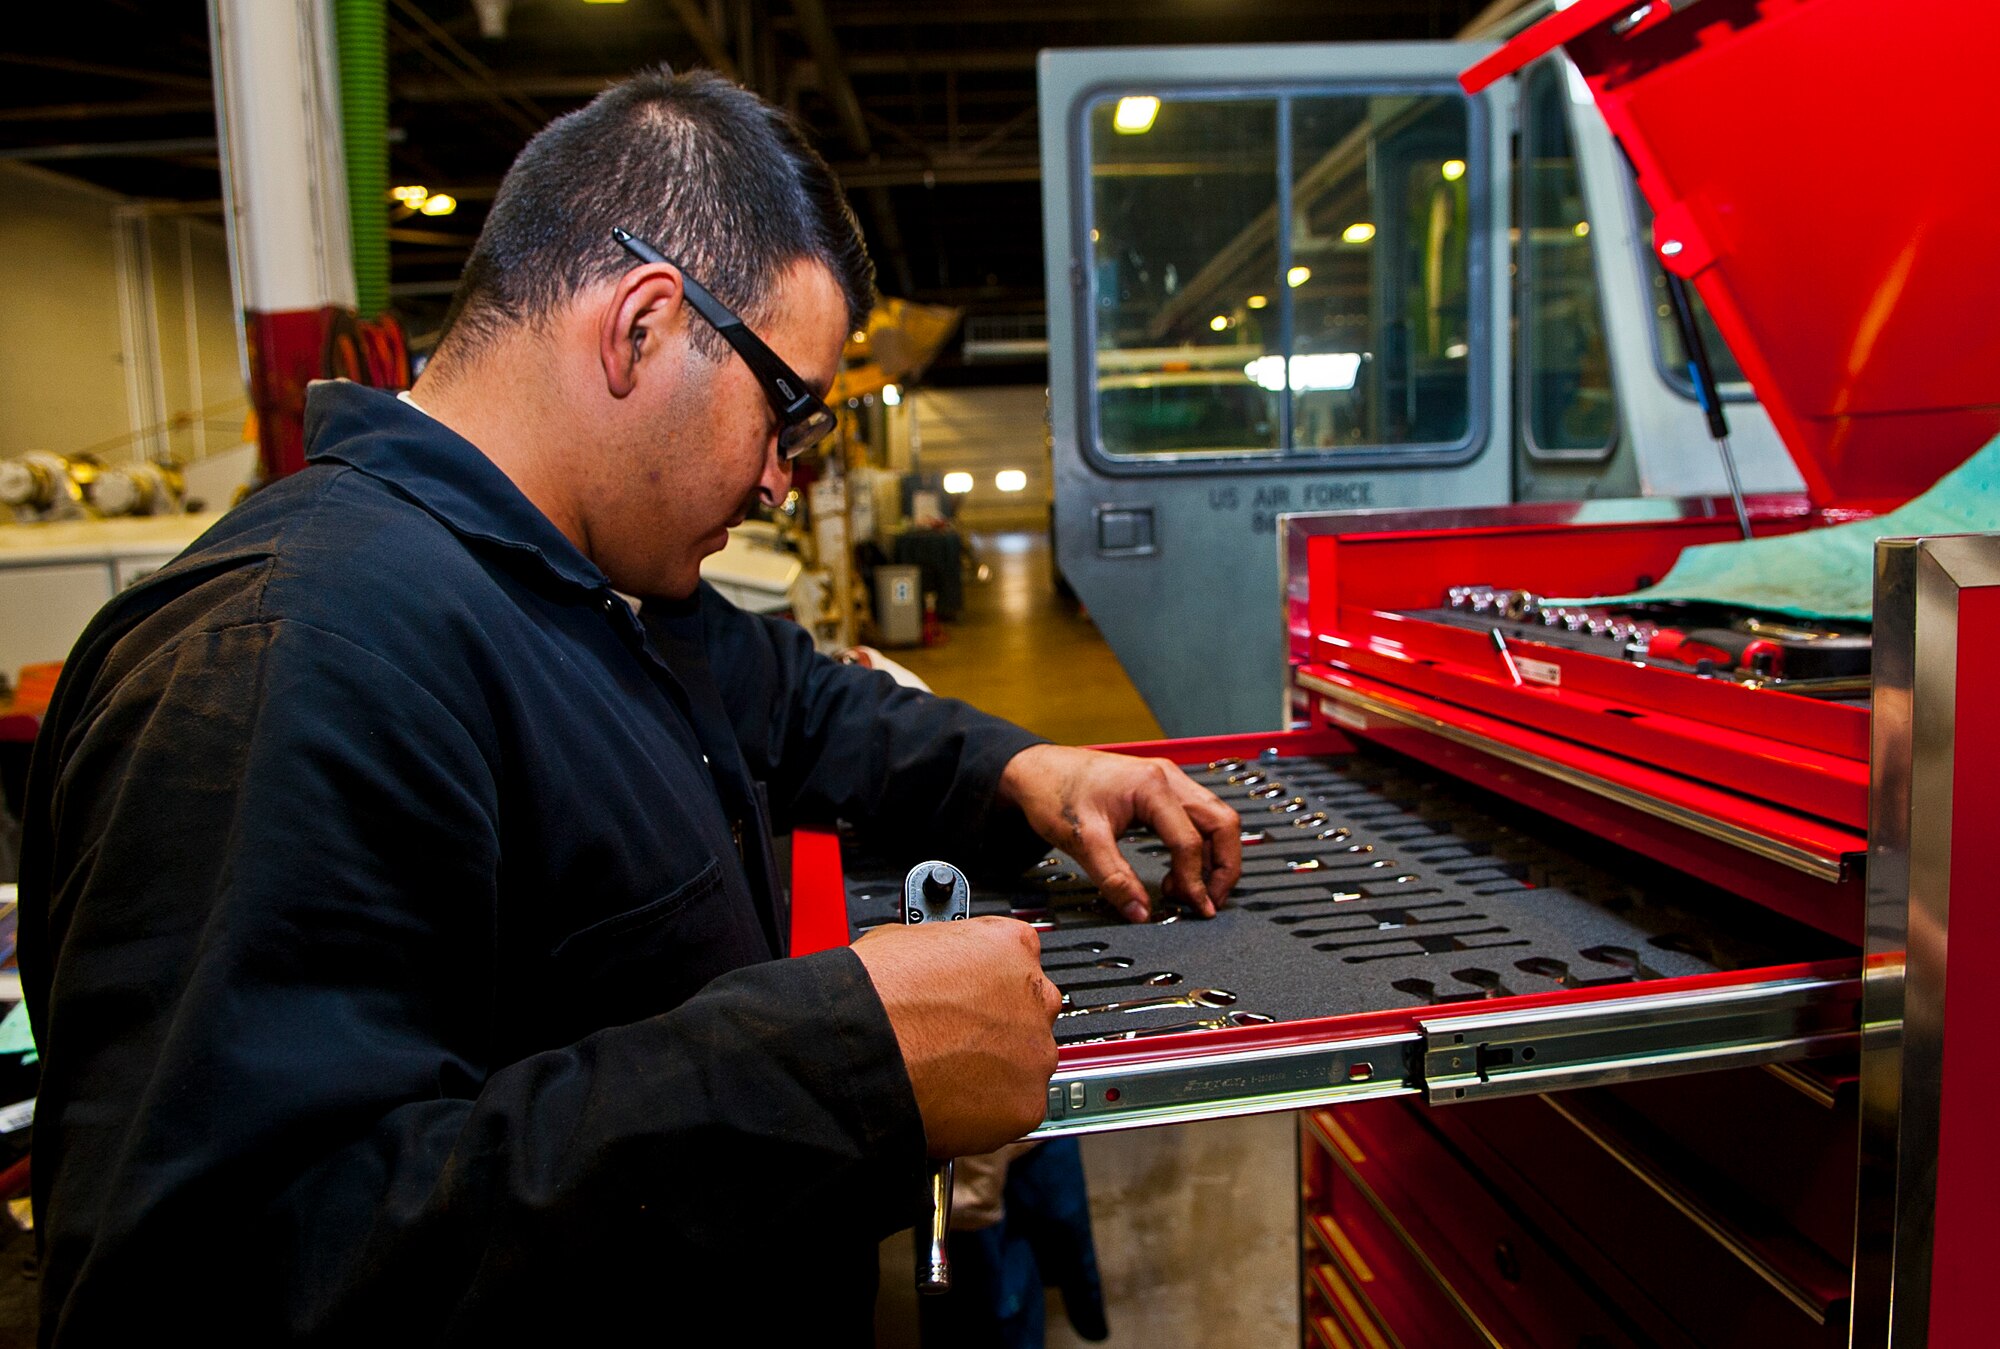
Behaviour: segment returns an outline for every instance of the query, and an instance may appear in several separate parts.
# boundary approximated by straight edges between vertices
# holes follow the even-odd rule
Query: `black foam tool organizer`
[[[1520,994],[1631,983],[1838,954],[1830,940],[1697,880],[1393,756],[1372,751],[1338,756],[1236,758],[1190,769],[1191,776],[1230,803],[1242,817],[1244,876],[1221,911],[1209,921],[1161,894],[1168,850],[1148,833],[1128,836],[1119,844],[1156,899],[1154,921],[1135,926],[1113,911],[1071,858],[1055,850],[1018,879],[974,884],[972,914],[1015,915],[1041,929],[1044,967],[1077,1009],[1181,997],[1193,1003],[1065,1016],[1055,1030],[1063,1042],[1124,1031],[1240,1019],[1296,1020],[1423,1004],[1456,1005]],[[905,863],[869,855],[848,844],[847,886],[851,934],[897,920]]]

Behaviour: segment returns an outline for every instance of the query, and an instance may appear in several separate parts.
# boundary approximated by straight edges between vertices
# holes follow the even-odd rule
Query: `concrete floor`
[[[1092,1136],[1082,1144],[1113,1349],[1179,1349],[1297,1345],[1296,1126],[1292,1115],[1278,1115]],[[974,536],[974,559],[988,569],[988,580],[968,583],[965,608],[943,646],[890,653],[942,693],[957,696],[1063,743],[1106,743],[1157,738],[1161,730],[1088,618],[1056,595],[1047,540],[1033,533]],[[877,1349],[914,1349],[916,1341],[911,1249],[907,1235],[884,1244]],[[1061,1349],[1083,1344],[1051,1304],[1048,1345]]]

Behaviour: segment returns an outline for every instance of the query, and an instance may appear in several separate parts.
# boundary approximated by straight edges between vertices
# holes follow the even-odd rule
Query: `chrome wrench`
[[[1274,1024],[1276,1017],[1254,1012],[1232,1011],[1221,1017],[1205,1018],[1157,1026],[1086,1036],[1062,1037],[1057,1042],[1064,1046],[1091,1045],[1246,1026]]]
[[[1059,1019],[1101,1014],[1138,1012],[1162,1008],[1189,1007],[1216,1009],[1232,1006],[1237,1000],[1237,995],[1225,989],[1202,988],[1190,990],[1177,994],[1107,1003],[1064,1009],[1058,1013]]]
[[[933,1295],[948,1292],[952,1284],[948,1243],[955,1163],[948,1159],[931,1164],[925,1216],[928,1220],[918,1227],[915,1238],[916,1286],[920,1294]],[[965,920],[970,912],[970,886],[962,872],[942,860],[921,863],[906,874],[903,889],[903,918],[906,925]]]

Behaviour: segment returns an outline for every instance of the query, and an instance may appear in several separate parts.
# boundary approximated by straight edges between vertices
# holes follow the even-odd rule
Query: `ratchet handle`
[[[920,1294],[930,1295],[948,1292],[952,1284],[948,1244],[955,1163],[949,1160],[932,1163],[924,1202],[925,1214],[915,1233],[916,1288]],[[904,924],[964,920],[970,913],[970,887],[962,871],[942,861],[930,861],[915,866],[906,876],[903,900]]]
[[[952,1282],[948,1243],[955,1165],[950,1159],[932,1164],[930,1171],[926,1221],[916,1232],[916,1286],[919,1294],[931,1295],[949,1292]]]

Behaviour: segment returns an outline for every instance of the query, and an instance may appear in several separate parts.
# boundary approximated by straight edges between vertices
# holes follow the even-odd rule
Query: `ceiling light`
[[[1343,391],[1354,388],[1362,358],[1360,353],[1348,352],[1301,353],[1290,358],[1289,367],[1284,357],[1277,355],[1262,356],[1244,365],[1244,373],[1264,389],[1275,392],[1285,389],[1289,370],[1289,386],[1294,392]]]
[[[1268,303],[1268,298],[1260,293],[1248,297],[1246,301],[1247,309],[1258,310],[1265,308]]]
[[[1217,314],[1210,321],[1209,326],[1212,331],[1221,332],[1227,329],[1229,325],[1228,316]]]
[[[1343,229],[1342,236],[1344,241],[1351,244],[1364,244],[1372,240],[1376,232],[1375,226],[1368,222],[1356,222]]]
[[[881,394],[883,403],[888,406],[898,406],[902,401],[902,393],[898,384],[890,383],[884,385]]]
[[[851,335],[851,341],[856,344],[865,344],[868,340],[868,333],[864,330],[855,330]]]
[[[626,0],[582,0],[586,4],[621,4],[626,3]]]
[[[1298,288],[1311,278],[1311,268],[1301,265],[1292,267],[1286,274],[1286,280],[1289,287]]]
[[[1590,232],[1590,224],[1586,221],[1579,221],[1573,228],[1573,234],[1579,238],[1587,238]]]
[[[393,187],[390,191],[390,196],[395,200],[404,204],[414,210],[421,206],[429,194],[428,189],[420,185],[405,185]]]
[[[448,215],[455,211],[458,204],[456,198],[446,193],[436,193],[426,198],[419,209],[425,215],[434,217]]]
[[[1018,492],[1026,489],[1027,479],[1025,472],[1017,469],[1006,469],[998,472],[995,477],[995,487],[1002,492]]]
[[[1160,100],[1153,96],[1127,96],[1119,100],[1114,111],[1113,124],[1116,131],[1121,134],[1133,135],[1146,133],[1152,128],[1160,107]]]
[[[1093,243],[1099,242],[1101,238],[1100,232],[1097,228],[1093,228],[1090,232],[1090,238]]]
[[[969,493],[976,483],[973,476],[970,472],[951,472],[943,475],[942,486],[946,494],[959,495]]]
[[[1465,161],[1460,159],[1451,159],[1444,162],[1441,167],[1442,177],[1448,181],[1456,181],[1463,177],[1467,170],[1467,165]]]

